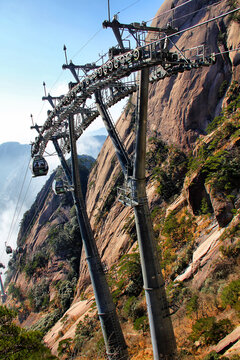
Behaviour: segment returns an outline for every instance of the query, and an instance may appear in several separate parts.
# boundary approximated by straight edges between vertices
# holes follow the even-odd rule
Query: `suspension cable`
[[[41,200],[37,205],[36,209],[30,221],[29,222],[27,229],[25,230],[22,236],[23,239],[27,234],[34,221],[35,217],[37,214],[39,210],[42,206],[45,200],[46,200],[44,196],[43,196]],[[49,186],[47,190],[48,191],[50,189],[51,185],[50,183]],[[33,204],[36,203],[36,199]]]
[[[227,53],[228,53],[236,51],[240,51],[240,47],[237,48],[228,50],[221,52],[215,53],[215,56],[221,55]]]
[[[44,196],[43,196],[41,200],[42,201],[39,201],[34,212],[34,213],[31,218],[26,229],[22,235],[21,237],[24,238],[28,233],[32,225],[37,214],[44,203],[45,199],[46,200]],[[4,251],[4,247],[3,250],[2,250],[0,258],[2,258]],[[50,189],[51,185],[50,183],[49,186],[47,190],[48,191]],[[35,202],[32,204],[36,203],[36,199]]]
[[[103,30],[103,28],[99,28],[101,29],[98,29],[86,43],[84,43],[84,44],[72,57],[72,59],[76,57],[91,41]]]
[[[32,157],[30,157],[26,170],[24,176],[22,184],[20,190],[18,197],[17,202],[14,213],[11,223],[9,232],[7,238],[6,242],[8,242],[10,238],[10,235],[12,231],[14,220],[15,222],[15,218],[17,211],[17,210],[22,193],[26,178],[28,169],[30,164],[31,158]]]
[[[9,243],[11,243],[11,237],[13,233],[13,231],[16,225],[20,215],[25,201],[30,187],[32,181],[32,177],[31,177],[28,185],[24,196],[22,202],[22,203],[18,211],[18,213],[12,227],[12,230],[9,236],[9,240],[8,238]]]
[[[171,21],[175,21],[174,22],[186,17],[190,16],[199,12],[203,10],[211,8],[211,7],[219,5],[221,2],[222,4],[222,1],[218,1],[217,3],[212,4],[205,6],[207,7],[202,7],[202,8],[192,12],[184,15],[180,17],[176,18],[175,18]]]
[[[11,235],[12,236],[14,225],[15,227],[15,222],[17,211],[19,204],[20,200],[23,190],[26,179],[28,168],[31,160],[31,156],[30,158],[26,169],[24,176],[21,187],[19,193],[16,205],[14,212],[14,213],[10,226],[6,242],[7,244],[10,240]],[[1,253],[1,257],[0,255],[1,259],[5,250],[5,247],[3,247]],[[23,202],[20,208],[21,209],[23,205]],[[19,213],[18,212],[17,218],[19,217]],[[29,189],[29,185],[28,184],[28,188],[27,191]],[[26,195],[25,196],[26,198]]]
[[[140,1],[142,0],[136,0],[136,1],[124,8],[117,12],[116,15],[117,15],[124,11],[128,9],[139,2]]]
[[[184,32],[194,29],[198,27],[206,24],[217,20],[218,19],[233,13],[239,10],[240,10],[240,7],[237,8],[229,11],[223,14],[217,16],[213,18],[207,20],[203,22],[192,26],[185,29],[179,31],[175,33],[168,36],[168,38],[181,34]]]
[[[194,0],[187,0],[186,2],[175,7],[164,12],[159,15],[152,18],[146,21],[146,23],[147,23],[157,18],[161,17],[161,16],[166,14],[170,12],[172,12],[178,8],[179,8],[193,1]]]

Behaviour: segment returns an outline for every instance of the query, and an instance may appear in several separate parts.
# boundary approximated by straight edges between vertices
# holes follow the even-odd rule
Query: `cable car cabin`
[[[45,159],[41,156],[38,155],[33,158],[31,166],[31,170],[33,175],[33,177],[43,176],[47,175],[48,171],[48,165]]]
[[[24,251],[23,246],[22,248],[21,246],[17,248],[17,253],[22,254]]]
[[[62,179],[57,179],[59,180],[54,180],[53,183],[53,190],[56,195],[60,195],[61,194],[66,193],[66,188]]]
[[[0,268],[4,268],[3,269],[5,268],[5,265],[1,263],[0,264]]]
[[[7,254],[11,254],[12,253],[12,249],[11,246],[6,246],[6,252]]]

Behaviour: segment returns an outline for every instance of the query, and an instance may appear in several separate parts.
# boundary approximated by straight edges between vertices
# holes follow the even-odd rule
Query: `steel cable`
[[[178,8],[179,8],[187,4],[188,3],[194,1],[192,0],[187,0],[186,2],[173,8],[166,11],[157,16],[154,17],[146,21],[146,23],[147,23],[166,14],[170,12],[172,12]]]
[[[11,223],[9,232],[7,238],[6,242],[8,242],[10,240],[10,236],[12,231],[13,224],[15,220],[15,215],[16,217],[17,210],[21,195],[22,195],[23,188],[25,183],[26,178],[30,163],[31,159],[31,157],[30,157],[26,170],[24,176],[22,184],[20,190],[18,197],[17,203],[15,209],[12,221]]]
[[[13,216],[10,226],[10,227],[7,238],[6,242],[7,244],[10,240],[10,236],[11,237],[13,230],[14,225],[15,227],[15,219],[17,212],[18,207],[22,193],[26,179],[27,173],[31,159],[31,156],[30,158],[26,169],[23,180],[19,193],[16,205]],[[5,248],[4,246],[1,252],[1,259],[5,250]],[[23,205],[22,203],[21,207],[22,209],[22,205]],[[29,189],[29,186],[28,187]]]

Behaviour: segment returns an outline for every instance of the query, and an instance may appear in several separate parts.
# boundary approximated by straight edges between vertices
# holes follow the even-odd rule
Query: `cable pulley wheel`
[[[120,59],[116,58],[114,60],[114,67],[116,70],[119,66],[119,60]]]
[[[129,52],[125,55],[125,61],[129,63],[130,63],[132,59],[132,54],[133,53]]]
[[[108,64],[108,68],[110,72],[112,72],[114,67],[114,65],[113,61],[110,61]]]
[[[103,65],[103,71],[104,75],[107,75],[108,71],[108,67],[105,63],[105,65]]]
[[[125,63],[125,55],[121,55],[123,56],[120,56],[120,63],[123,64]]]
[[[140,53],[139,49],[135,49],[134,51],[133,49],[132,55],[134,60],[139,60],[140,58]]]
[[[97,71],[99,77],[102,77],[103,71],[101,66]]]

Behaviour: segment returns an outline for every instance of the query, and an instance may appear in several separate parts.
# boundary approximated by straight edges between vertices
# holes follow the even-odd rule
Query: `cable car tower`
[[[108,357],[110,360],[128,359],[128,355],[125,342],[105,276],[104,271],[87,214],[81,187],[76,146],[76,141],[90,124],[100,115],[112,141],[126,181],[130,189],[130,200],[125,202],[134,207],[134,210],[148,312],[153,350],[155,360],[163,359],[168,360],[177,358],[176,343],[164,286],[164,282],[158,258],[151,218],[147,199],[145,167],[146,161],[146,140],[149,81],[154,82],[165,77],[202,66],[208,66],[214,63],[214,56],[206,57],[203,52],[200,57],[189,59],[168,39],[178,31],[169,25],[162,29],[149,27],[144,23],[121,24],[115,16],[114,21],[104,21],[103,26],[112,28],[118,42],[117,46],[110,48],[108,60],[99,67],[95,67],[95,64],[75,65],[67,60],[66,47],[64,47],[66,64],[62,66],[70,70],[77,83],[70,83],[68,93],[64,96],[55,99],[45,94],[44,100],[48,100],[52,107],[43,126],[33,126],[38,132],[38,136],[32,145],[31,152],[33,159],[38,156],[42,158],[48,142],[52,141],[62,164],[69,186],[73,188],[72,192],[92,283]],[[137,129],[134,159],[132,160],[117,131],[108,111],[109,107],[138,90]],[[126,47],[123,37],[125,30],[132,36],[136,44],[136,48],[131,48],[129,40]],[[67,165],[63,153],[71,151],[72,173]],[[130,77],[140,70],[139,80]],[[93,99],[93,103],[90,107],[85,104],[89,98]],[[154,33],[154,41],[147,33]],[[169,44],[177,50],[169,51]],[[84,71],[83,77],[79,75],[78,70]]]
[[[127,348],[110,291],[106,279],[104,268],[101,261],[87,214],[85,202],[82,192],[79,169],[76,141],[77,139],[75,131],[76,131],[73,114],[70,114],[67,119],[68,139],[70,143],[71,154],[72,172],[69,168],[63,154],[62,150],[59,145],[58,140],[61,136],[56,135],[51,137],[53,144],[58,155],[70,188],[72,189],[72,194],[76,210],[78,222],[88,264],[89,270],[94,292],[103,334],[106,347],[106,351],[109,359],[115,360],[119,359],[128,360],[128,353]],[[64,184],[60,184],[57,180],[54,188],[56,193],[60,192],[64,188]],[[48,100],[52,106],[53,104],[50,95],[48,97],[44,97],[43,100]],[[34,127],[40,133],[39,127]]]
[[[7,297],[7,295],[5,291],[1,275],[3,274],[0,272],[0,283],[1,297],[2,303],[3,305],[6,301]]]

